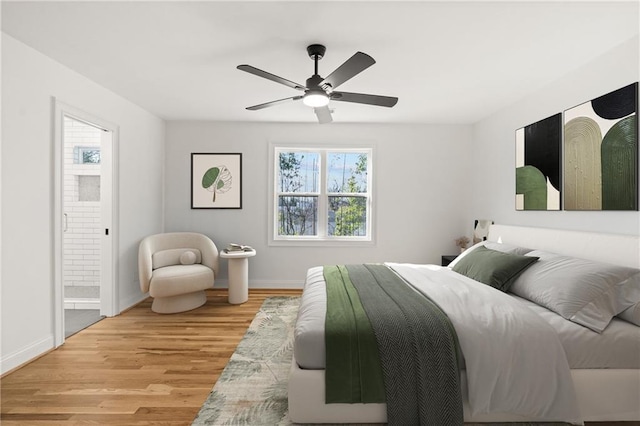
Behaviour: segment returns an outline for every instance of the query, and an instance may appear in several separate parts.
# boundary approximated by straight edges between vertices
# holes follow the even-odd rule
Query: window
[[[89,201],[91,202],[100,201],[100,175],[78,175],[78,201]]]
[[[274,150],[274,156],[273,241],[372,241],[371,229],[372,203],[372,148],[305,148],[276,146]]]
[[[100,147],[92,147],[74,146],[74,164],[100,164]]]

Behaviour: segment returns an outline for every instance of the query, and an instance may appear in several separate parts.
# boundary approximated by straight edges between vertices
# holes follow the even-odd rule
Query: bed
[[[501,303],[524,309],[522,316],[546,323],[545,327],[554,330],[561,347],[548,362],[559,363],[558,371],[568,365],[565,379],[562,373],[554,373],[570,392],[569,400],[575,399],[575,409],[551,417],[537,415],[538,411],[511,409],[507,406],[493,403],[485,393],[478,394],[477,361],[484,359],[475,355],[468,344],[463,346],[466,331],[458,332],[467,365],[461,372],[460,383],[465,422],[499,422],[562,421],[579,424],[583,421],[640,421],[640,305],[640,288],[637,271],[628,273],[624,281],[626,287],[616,287],[616,299],[619,292],[624,292],[625,308],[610,320],[588,312],[565,312],[567,304],[554,305],[555,301],[538,300],[537,287],[527,289],[528,276],[537,277],[541,274],[560,270],[566,261],[589,276],[600,276],[599,272],[590,272],[591,263],[601,262],[637,270],[640,266],[640,238],[636,236],[607,234],[500,225],[492,225],[487,240],[468,250],[447,268],[431,265],[388,264],[408,282],[428,269],[442,277],[472,287],[488,287],[454,271],[486,249],[525,256],[538,257],[538,261],[519,275],[508,292],[497,292],[492,289],[482,291],[501,297]],[[294,351],[289,382],[289,416],[294,423],[387,423],[387,407],[385,403],[350,404],[342,403],[325,404],[324,324],[326,309],[326,294],[322,267],[309,269],[295,331]],[[511,366],[525,377],[528,365]],[[516,400],[519,384],[507,384]],[[446,294],[443,300],[437,300],[447,312]],[[545,282],[552,286],[554,278],[552,274]],[[618,306],[606,308],[621,310],[617,299]],[[455,286],[449,283],[445,292]]]

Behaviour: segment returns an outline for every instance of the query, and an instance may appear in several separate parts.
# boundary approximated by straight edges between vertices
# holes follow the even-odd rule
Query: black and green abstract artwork
[[[516,210],[560,210],[561,206],[560,188],[561,168],[561,138],[562,124],[561,113],[552,116],[517,130],[516,135]]]
[[[565,111],[564,116],[564,160],[563,193],[565,210],[638,210],[638,134],[637,111],[638,82],[624,87]]]

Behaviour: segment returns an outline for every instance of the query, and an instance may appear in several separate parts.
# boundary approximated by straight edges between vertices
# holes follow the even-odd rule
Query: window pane
[[[306,152],[279,152],[278,192],[318,192],[319,170],[319,154]]]
[[[92,147],[74,146],[73,150],[74,160],[74,164],[100,164],[100,147]]]
[[[96,149],[92,149],[90,150],[83,150],[82,153],[82,163],[85,164],[89,163],[92,164],[99,164],[100,162],[100,150]]]
[[[278,199],[278,235],[286,236],[317,235],[317,197],[280,196]]]
[[[78,201],[100,201],[100,176],[88,175],[78,175]]]
[[[367,229],[366,224],[367,220],[366,201],[366,197],[329,197],[328,232],[330,236],[366,236]]]
[[[327,153],[328,170],[327,183],[327,190],[334,193],[338,192],[361,193],[367,192],[367,153]]]

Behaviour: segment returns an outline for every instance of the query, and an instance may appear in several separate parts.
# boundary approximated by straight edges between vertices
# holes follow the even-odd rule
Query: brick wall
[[[64,178],[64,210],[66,214],[64,238],[64,272],[63,276],[65,304],[66,309],[75,307],[70,299],[98,299],[100,280],[100,213],[99,186],[100,164],[82,163],[83,154],[91,156],[91,149],[100,147],[100,130],[81,122],[65,117]]]

